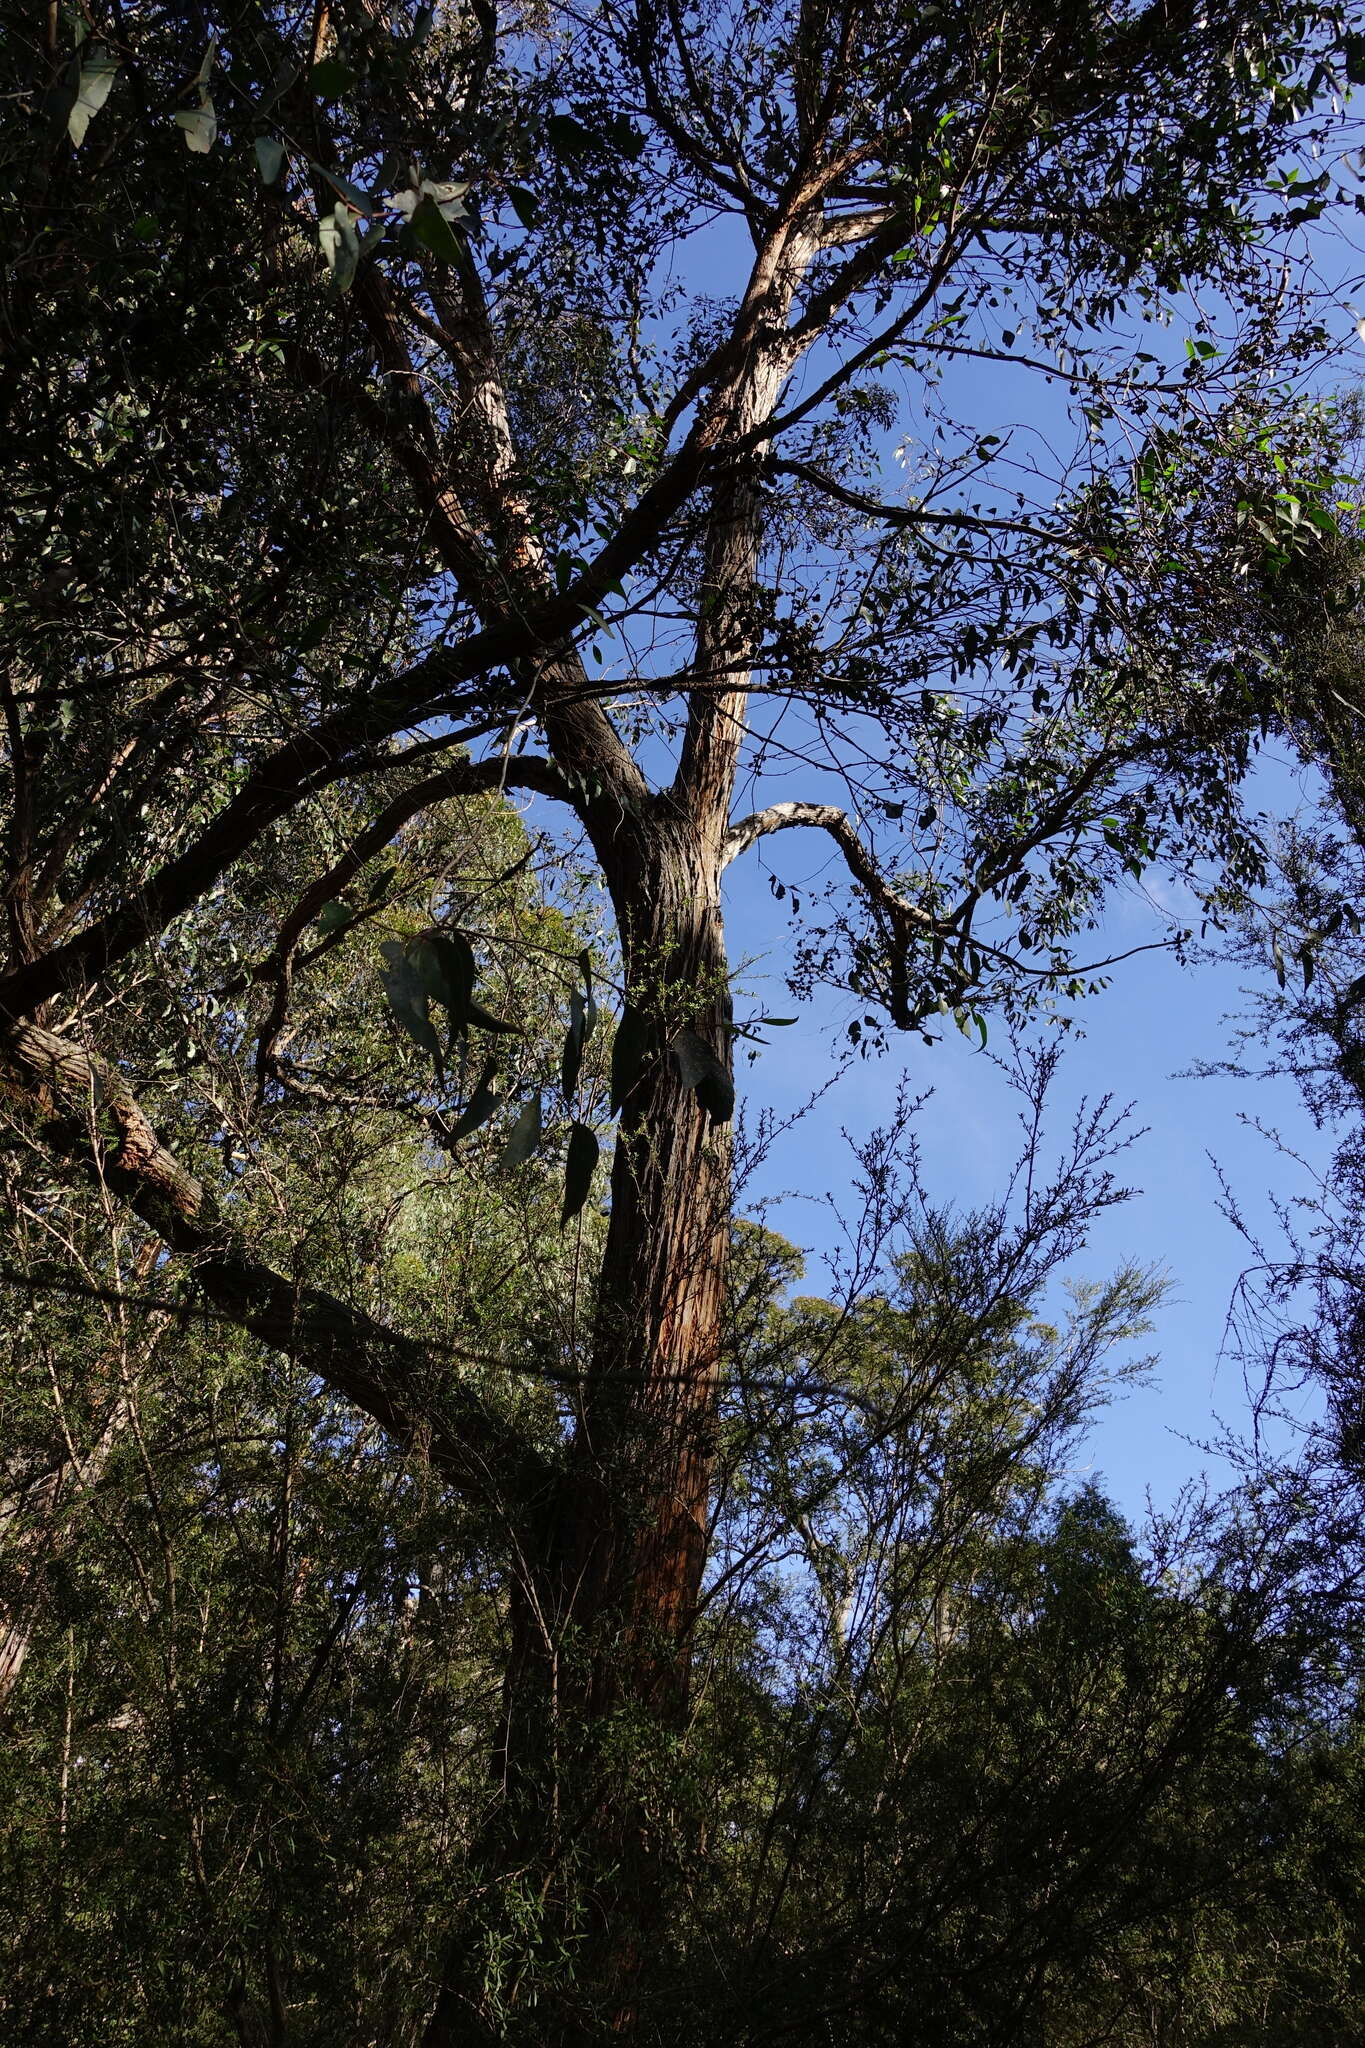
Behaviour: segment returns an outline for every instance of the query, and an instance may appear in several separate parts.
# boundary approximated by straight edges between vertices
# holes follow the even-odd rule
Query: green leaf
[[[118,62],[102,44],[92,44],[89,55],[80,66],[75,102],[70,111],[67,121],[68,135],[78,151],[83,144],[90,121],[106,102],[118,69]]]
[[[429,931],[410,948],[413,964],[429,995],[447,1009],[453,1031],[463,1029],[467,1023],[477,972],[477,963],[469,940],[459,932]]]
[[[617,1024],[612,1050],[610,1103],[613,1114],[622,1108],[641,1078],[649,1054],[649,1035],[643,1016],[628,1000]]]
[[[423,196],[411,215],[409,226],[414,236],[439,259],[448,263],[457,263],[461,256],[460,244],[435,198],[429,193]]]
[[[718,1056],[695,1031],[685,1028],[676,1035],[670,1046],[670,1053],[684,1088],[694,1093],[715,1123],[728,1123],[734,1115],[735,1096],[733,1081]]]
[[[187,146],[192,153],[209,154],[217,135],[216,114],[211,97],[206,91],[201,91],[201,103],[198,109],[179,110],[174,119],[184,132]]]
[[[549,116],[545,123],[547,135],[557,151],[568,158],[579,157],[599,146],[599,138],[572,115],[556,113]]]
[[[351,287],[359,263],[360,245],[351,210],[344,202],[338,201],[331,214],[322,217],[319,222],[319,246],[337,289],[343,292]]]
[[[645,149],[645,136],[631,121],[628,116],[621,114],[613,117],[608,129],[608,134],[612,147],[627,161],[637,161]]]
[[[527,188],[509,184],[506,189],[508,199],[521,226],[528,231],[536,226],[539,215],[539,202],[537,196]]]
[[[380,949],[387,966],[381,973],[381,983],[395,1017],[422,1050],[427,1052],[439,1063],[441,1055],[439,1040],[428,1015],[427,994],[421,978],[402,945],[395,941],[386,941]]]
[[[261,136],[256,138],[254,147],[262,183],[268,187],[274,184],[280,176],[285,160],[284,144],[276,136]]]
[[[351,922],[354,914],[351,906],[338,899],[333,899],[323,905],[316,920],[322,932],[326,936],[341,929]]]
[[[512,1126],[510,1133],[497,1161],[498,1170],[511,1170],[527,1162],[538,1147],[542,1132],[541,1098],[538,1091],[528,1097]]]
[[[502,1019],[491,1013],[476,1001],[471,1001],[467,1007],[468,1022],[486,1031],[507,1035],[519,1035],[519,1027]]]
[[[471,945],[463,933],[431,930],[412,943],[408,950],[414,971],[427,996],[447,1008],[452,1040],[471,1025],[496,1033],[517,1035],[518,1027],[493,1015],[473,998],[478,965]]]
[[[332,100],[347,91],[356,81],[358,74],[352,66],[339,56],[333,55],[323,59],[313,67],[310,76],[310,89],[320,98]]]
[[[360,188],[352,181],[334,171],[324,169],[321,173],[357,215],[366,216],[377,210],[373,196]]]
[[[300,67],[288,62],[275,75],[268,89],[258,104],[258,111],[263,112],[293,86],[301,74]]]
[[[572,1126],[567,1149],[564,1196],[561,1218],[561,1229],[580,1212],[588,1198],[599,1156],[599,1145],[595,1133],[586,1125],[576,1122]]]
[[[491,1059],[486,1062],[476,1088],[448,1133],[448,1142],[454,1144],[487,1122],[503,1100],[491,1087],[497,1071],[497,1062]]]
[[[566,1099],[572,1097],[577,1087],[584,1049],[595,1027],[597,1014],[595,1001],[590,988],[585,992],[575,989],[570,996],[570,1021],[564,1044],[561,1065],[561,1088]]]

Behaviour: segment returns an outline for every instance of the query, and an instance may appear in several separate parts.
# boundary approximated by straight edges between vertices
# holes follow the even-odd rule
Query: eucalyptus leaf
[[[434,197],[427,192],[411,213],[409,224],[413,236],[441,260],[450,263],[458,262],[461,255],[460,245],[445,215]]]
[[[262,183],[268,188],[278,180],[285,162],[285,148],[279,138],[267,135],[256,138],[254,147]]]
[[[83,144],[91,119],[105,104],[118,70],[118,62],[102,44],[92,44],[89,55],[80,66],[76,98],[67,118],[68,133],[74,146],[79,150]]]
[[[338,201],[332,212],[319,220],[319,246],[337,289],[344,292],[351,287],[359,262],[360,245],[351,210],[345,203]]]
[[[641,1078],[649,1051],[649,1036],[643,1017],[633,1004],[627,1001],[617,1025],[612,1051],[610,1104],[614,1114],[621,1109]]]
[[[467,1008],[468,1022],[484,1030],[504,1035],[518,1035],[518,1027],[492,1014],[476,1001],[471,1001]]]
[[[683,1086],[695,1095],[715,1123],[727,1123],[733,1117],[735,1098],[733,1081],[718,1056],[694,1030],[685,1027],[671,1042],[670,1053]]]
[[[572,1126],[567,1151],[561,1229],[580,1212],[589,1196],[599,1156],[599,1142],[592,1129],[576,1121]]]
[[[493,1090],[492,1083],[497,1071],[497,1062],[491,1059],[486,1062],[476,1087],[448,1134],[448,1141],[453,1144],[480,1127],[493,1115],[503,1099]]]
[[[379,950],[388,965],[381,972],[381,982],[394,1016],[422,1050],[426,1051],[439,1063],[441,1056],[440,1042],[428,1015],[426,990],[404,947],[396,941],[386,941]]]
[[[310,88],[320,99],[333,100],[343,94],[356,82],[359,73],[341,57],[333,55],[323,59],[313,66],[310,76]]]
[[[323,905],[316,920],[324,935],[329,935],[343,928],[352,921],[354,913],[350,905],[338,899],[333,899]]]
[[[174,119],[184,132],[187,146],[192,153],[209,154],[217,135],[216,113],[210,94],[201,90],[201,104],[197,109],[179,110]]]
[[[596,1005],[590,988],[585,992],[575,989],[570,996],[570,1019],[564,1045],[561,1063],[561,1089],[566,1098],[572,1097],[578,1084],[584,1050],[596,1023]]]
[[[499,1170],[509,1170],[521,1166],[529,1160],[539,1145],[542,1133],[542,1106],[539,1092],[535,1092],[527,1098],[512,1126],[509,1135],[497,1162]]]
[[[463,1029],[468,1019],[477,969],[474,951],[463,934],[432,930],[413,943],[409,950],[414,967],[429,996],[443,1005],[449,1014],[453,1031]]]

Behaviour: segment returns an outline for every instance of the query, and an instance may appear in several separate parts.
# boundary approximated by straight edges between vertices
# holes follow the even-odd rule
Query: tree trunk
[[[480,1860],[536,1890],[545,1914],[545,1950],[572,1940],[579,1955],[579,1982],[548,2039],[630,2033],[641,1946],[663,1911],[669,1824],[657,1787],[667,1784],[667,1749],[687,1710],[691,1631],[703,1575],[730,1228],[731,1148],[727,1122],[717,1122],[687,1083],[673,1047],[680,1031],[695,1032],[728,1076],[732,1056],[717,849],[678,817],[657,817],[635,843],[645,852],[617,893],[632,1030],[639,1030],[635,1082],[624,1103],[612,1170],[611,1209],[589,1367],[566,1467],[523,1533],[514,1571],[510,1650],[495,1767],[503,1794]],[[480,1967],[477,1936],[454,1964],[426,2038],[428,2048],[476,2039]]]
[[[589,1364],[566,1465],[522,1533],[511,1601],[512,1633],[496,1766],[503,1789],[489,1862],[524,1884],[534,1872],[548,1944],[577,1952],[585,1984],[577,2015],[565,2008],[556,2039],[633,2033],[641,1956],[664,1911],[669,1843],[676,1838],[669,1749],[689,1705],[690,1641],[703,1576],[731,1221],[729,1105],[718,1119],[695,1086],[698,1056],[722,1091],[730,1084],[733,1035],[719,885],[758,621],[757,578],[763,523],[759,443],[715,485],[706,532],[704,598],[698,614],[686,733],[673,787],[652,795],[597,707],[553,698],[544,723],[552,757],[588,794],[580,809],[612,897],[626,974],[626,1007],[617,1032],[630,1054],[612,1171],[611,1208]],[[755,355],[732,400],[731,430],[745,437],[769,417],[790,361],[784,329],[795,285],[815,246],[794,230],[770,245],[755,300]],[[464,2041],[481,2000],[473,1953],[447,1978],[426,2048]]]

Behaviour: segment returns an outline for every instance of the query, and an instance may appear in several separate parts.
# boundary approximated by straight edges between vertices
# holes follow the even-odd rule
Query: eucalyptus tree
[[[833,980],[858,998],[851,1033],[985,1026],[989,1009],[1081,994],[1101,967],[1085,951],[1109,884],[1159,858],[1236,882],[1256,865],[1233,795],[1260,711],[1257,637],[1208,600],[1225,572],[1172,491],[1178,449],[1242,439],[1270,537],[1332,517],[1330,490],[1275,473],[1273,375],[1322,343],[1313,307],[1293,291],[1293,234],[1333,199],[1333,124],[1365,51],[1331,4],[901,10],[861,5],[390,10],[322,1],[308,19],[225,5],[12,22],[20,76],[2,117],[14,191],[5,328],[13,517],[7,604],[6,1075],[41,1144],[88,1167],[182,1258],[216,1308],[304,1366],[516,1528],[501,1767],[520,1863],[556,1756],[602,1750],[616,1709],[669,1724],[683,1714],[710,1493],[728,1241],[734,1029],[720,894],[726,866],[783,832],[819,833],[848,874],[845,892],[799,889],[794,986]],[[287,858],[298,892],[209,991],[253,1039],[256,1118],[322,1113],[328,1052],[290,1072],[290,1009],[319,954],[348,946],[388,899],[381,856],[412,821],[487,791],[529,797],[610,902],[619,967],[609,1214],[591,1334],[554,1363],[578,1391],[557,1441],[526,1432],[514,1396],[434,1368],[413,1334],[311,1271],[284,1271],[234,1213],[231,1165],[191,1173],[165,1138],[186,1088],[148,981],[203,989],[203,938],[253,865]],[[526,1158],[541,1134],[549,1062],[499,1062],[500,1019],[476,998],[475,927],[456,891],[385,941],[393,1016],[430,1061],[427,1108],[449,1143],[516,1094],[507,1158]],[[574,989],[557,1087],[570,1212],[587,1201],[604,1106],[582,1079],[597,1003],[590,977]],[[583,1797],[637,1918],[649,1912],[648,1843],[594,1764]],[[1057,398],[1056,452],[1041,429],[1030,379]],[[460,2024],[453,1985],[432,2039]],[[448,1050],[477,1052],[453,1086]]]

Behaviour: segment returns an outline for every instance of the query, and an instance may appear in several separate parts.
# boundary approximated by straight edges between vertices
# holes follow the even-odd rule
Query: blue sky
[[[1215,1484],[1231,1470],[1202,1447],[1226,1428],[1242,1433],[1250,1422],[1240,1366],[1223,1352],[1227,1314],[1237,1279],[1252,1255],[1219,1210],[1215,1158],[1236,1188],[1251,1220],[1272,1226],[1267,1194],[1292,1195],[1294,1177],[1283,1158],[1243,1118],[1273,1123],[1310,1159],[1325,1162],[1329,1140],[1311,1128],[1291,1083],[1181,1077],[1194,1062],[1226,1055],[1228,1013],[1241,1010],[1248,976],[1227,966],[1181,967],[1170,957],[1149,954],[1116,969],[1111,986],[1077,1012],[1084,1034],[1070,1045],[1058,1075],[1048,1128],[1060,1143],[1078,1100],[1112,1094],[1147,1132],[1121,1161],[1121,1179],[1136,1190],[1133,1200],[1099,1218],[1076,1276],[1099,1278],[1126,1260],[1166,1270],[1172,1286],[1152,1336],[1135,1349],[1160,1355],[1150,1386],[1129,1392],[1099,1419],[1078,1469],[1103,1480],[1125,1512],[1140,1514],[1149,1490],[1157,1506],[1169,1504],[1185,1482],[1206,1470]],[[953,1031],[931,1050],[917,1036],[893,1038],[885,1054],[858,1061],[777,1145],[753,1184],[754,1197],[779,1197],[769,1223],[813,1253],[807,1282],[815,1291],[835,1229],[824,1196],[847,1202],[852,1159],[844,1136],[862,1138],[885,1117],[903,1076],[914,1091],[933,1090],[918,1120],[925,1184],[933,1200],[968,1207],[997,1198],[1018,1148],[1017,1104],[992,1061]],[[748,1115],[766,1107],[790,1115],[823,1083],[845,1022],[861,1007],[831,994],[803,1007],[799,1027],[770,1033],[771,1046],[739,1074]],[[780,1015],[793,1011],[782,982],[782,929],[764,881],[734,870],[728,918],[734,956],[753,961],[738,984]],[[1116,907],[1110,926],[1155,935],[1158,919],[1135,898]],[[786,837],[782,872],[793,879],[824,864],[825,851],[809,843],[803,862]]]
[[[1047,1116],[1053,1147],[1062,1143],[1078,1102],[1111,1096],[1145,1133],[1119,1162],[1119,1177],[1135,1196],[1098,1220],[1075,1278],[1101,1278],[1126,1261],[1163,1270],[1172,1286],[1137,1354],[1157,1354],[1150,1382],[1129,1391],[1098,1418],[1075,1474],[1098,1478],[1130,1516],[1170,1503],[1191,1478],[1230,1484],[1233,1468],[1211,1448],[1221,1435],[1245,1436],[1251,1422],[1242,1369],[1228,1342],[1228,1310],[1252,1251],[1220,1209],[1220,1169],[1235,1189],[1248,1223],[1279,1243],[1270,1197],[1290,1201],[1311,1182],[1256,1126],[1272,1126],[1312,1169],[1326,1169],[1333,1139],[1313,1127],[1291,1080],[1191,1076],[1194,1063],[1228,1058],[1231,1031],[1253,986],[1274,987],[1269,957],[1261,975],[1226,963],[1182,966],[1167,952],[1147,952],[1115,968],[1108,988],[1079,1005]],[[931,1048],[917,1034],[893,1035],[884,1054],[856,1060],[776,1146],[746,1194],[774,1203],[768,1224],[808,1250],[808,1287],[823,1287],[823,1262],[838,1232],[826,1196],[847,1205],[853,1160],[848,1146],[884,1121],[901,1082],[931,1095],[916,1124],[930,1200],[965,1208],[999,1198],[1021,1141],[1016,1099],[994,1061],[952,1029]],[[775,1031],[753,1064],[739,1058],[739,1085],[749,1117],[765,1108],[788,1117],[822,1087],[858,1001],[825,992],[800,1008],[798,1027]],[[726,915],[737,976],[737,1014],[795,1012],[784,983],[786,921],[751,855],[732,869]],[[1102,941],[1119,949],[1163,936],[1165,900],[1152,901],[1134,886],[1111,907]],[[764,854],[786,881],[818,881],[832,854],[822,835],[784,834]],[[1280,814],[1314,804],[1314,785],[1280,757],[1259,771],[1257,799]],[[1265,1424],[1264,1443],[1287,1447],[1290,1433]]]

